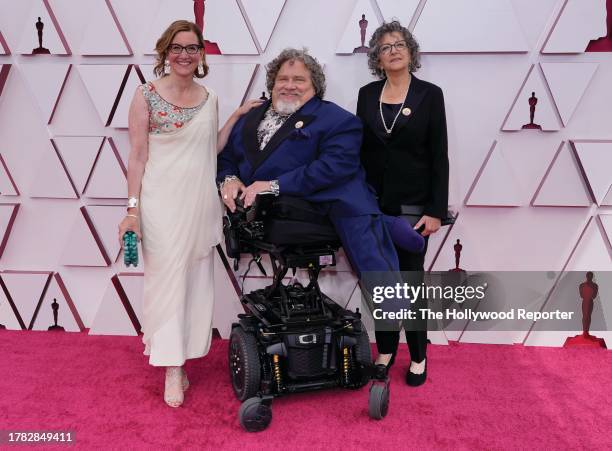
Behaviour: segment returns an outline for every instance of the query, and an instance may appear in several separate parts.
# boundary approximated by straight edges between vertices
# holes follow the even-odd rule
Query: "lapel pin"
[[[411,113],[412,112],[411,109],[406,107],[402,110],[402,114],[405,116],[409,116]]]
[[[301,129],[304,125],[303,121],[299,121],[295,123],[294,127],[297,129]]]

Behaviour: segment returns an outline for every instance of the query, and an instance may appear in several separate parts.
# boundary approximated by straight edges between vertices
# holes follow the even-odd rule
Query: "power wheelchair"
[[[389,398],[389,382],[386,372],[372,364],[371,351],[368,334],[362,323],[359,308],[354,312],[344,308],[322,293],[317,279],[322,268],[336,265],[336,254],[341,242],[328,218],[302,199],[270,194],[259,194],[253,206],[245,209],[238,199],[236,211],[232,213],[228,210],[224,218],[224,228],[227,256],[234,259],[235,271],[241,254],[247,253],[253,256],[249,268],[254,261],[265,275],[260,258],[269,253],[273,272],[273,280],[270,286],[242,295],[240,300],[245,313],[238,315],[238,321],[232,324],[228,354],[230,378],[235,395],[242,403],[239,412],[240,425],[248,431],[253,432],[264,430],[270,423],[272,418],[271,404],[274,397],[299,392],[336,387],[355,389],[361,388],[373,379],[369,401],[369,413],[372,418],[381,419],[387,414]],[[298,268],[307,270],[310,282],[305,286],[297,282],[286,284],[282,282],[290,269],[295,273]]]

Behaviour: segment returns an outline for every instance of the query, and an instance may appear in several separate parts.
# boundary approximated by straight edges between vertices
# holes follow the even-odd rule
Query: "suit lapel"
[[[406,116],[401,111],[391,136],[391,140],[396,139],[404,127],[409,123],[412,118],[418,111],[418,109],[426,93],[425,85],[419,79],[412,75],[411,83],[404,107],[401,109],[409,108],[410,114]]]
[[[320,101],[317,97],[313,97],[296,112],[284,122],[284,123],[271,138],[263,149],[259,150],[256,137],[257,127],[263,118],[263,114],[255,126],[255,141],[257,152],[252,160],[250,159],[252,164],[253,172],[287,139],[297,132],[298,129],[303,131],[311,122],[315,120],[316,116],[312,114],[318,105]],[[295,126],[301,121],[301,126],[297,127]]]
[[[380,114],[380,106],[379,104],[381,92],[385,82],[385,80],[381,80],[374,84],[366,97],[366,115],[368,115],[371,124],[375,124],[381,121]],[[374,135],[379,139],[382,144],[385,144],[388,138],[383,129],[382,133],[379,128],[372,125],[371,129],[372,129]]]
[[[265,114],[271,102],[268,99],[268,101],[250,111],[245,118],[245,123],[242,130],[242,139],[245,149],[247,158],[253,167],[255,161],[258,159],[260,151],[257,136],[257,129]]]

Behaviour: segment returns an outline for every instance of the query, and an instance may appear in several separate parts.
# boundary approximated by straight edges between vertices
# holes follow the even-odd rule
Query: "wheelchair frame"
[[[238,315],[238,321],[232,325],[228,354],[230,377],[235,395],[242,403],[239,413],[240,424],[248,431],[259,431],[268,427],[272,417],[271,404],[274,397],[292,393],[336,387],[355,389],[363,387],[374,375],[375,369],[372,364],[369,337],[362,324],[359,309],[353,312],[339,305],[321,291],[318,280],[321,269],[336,264],[335,254],[340,243],[329,243],[310,245],[277,245],[264,241],[265,229],[264,218],[269,219],[273,196],[258,196],[256,203],[250,210],[239,205],[235,213],[228,213],[223,221],[228,256],[236,259],[233,267],[237,270],[237,260],[242,253],[250,253],[261,271],[266,274],[261,262],[262,252],[270,255],[273,272],[273,280],[270,286],[242,295],[240,300],[245,313]],[[388,380],[385,375],[382,385],[373,385],[370,394],[370,416],[379,419],[385,416],[388,408]],[[307,287],[297,283],[285,285],[283,280],[291,268],[294,274],[297,268],[307,269],[309,278]],[[314,369],[311,375],[307,372],[308,364]]]

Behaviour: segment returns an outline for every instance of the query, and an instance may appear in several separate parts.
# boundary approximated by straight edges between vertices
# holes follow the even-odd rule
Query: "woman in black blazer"
[[[436,85],[418,79],[413,74],[420,66],[419,46],[410,32],[397,21],[382,24],[375,32],[369,43],[368,63],[371,71],[379,80],[363,86],[359,92],[357,114],[364,123],[364,131],[361,158],[369,183],[376,191],[381,210],[388,215],[412,214],[414,227],[425,237],[425,248],[419,255],[397,248],[401,271],[421,271],[409,274],[407,282],[419,285],[423,278],[425,252],[427,248],[427,237],[438,230],[447,214],[448,192],[448,175],[447,134],[443,91]],[[426,379],[426,353],[427,341],[426,320],[404,324],[411,358],[411,364],[405,381],[412,386],[422,385]],[[376,340],[379,354],[376,363],[392,366],[399,342],[399,331],[377,331]],[[426,301],[421,299],[415,303],[415,308],[427,308]]]

